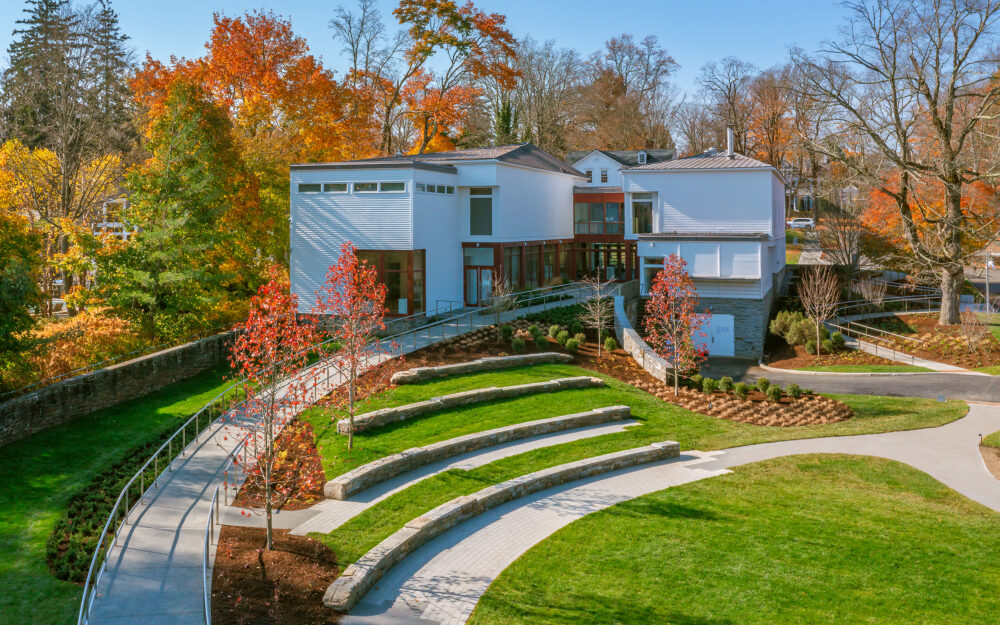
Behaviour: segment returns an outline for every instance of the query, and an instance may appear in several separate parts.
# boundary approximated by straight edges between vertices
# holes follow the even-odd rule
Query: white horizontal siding
[[[385,249],[404,250],[413,249],[411,209],[413,182],[413,171],[408,169],[355,170],[331,169],[327,170],[292,170],[291,175],[290,214],[290,276],[292,292],[298,296],[300,311],[310,311],[315,301],[315,293],[323,284],[328,267],[337,261],[342,244],[350,240],[358,249]],[[364,182],[401,181],[406,183],[406,192],[357,194],[353,193],[298,193],[298,183]]]
[[[654,208],[654,230],[664,233],[697,233],[714,232],[737,233],[769,233],[773,232],[772,215],[772,174],[771,170],[643,171],[626,171],[623,177],[623,188],[626,193],[656,192],[656,204]],[[632,220],[631,202],[627,201],[626,216],[628,223]]]
[[[425,250],[426,308],[433,313],[439,301],[443,310],[447,309],[445,300],[460,302],[462,298],[462,257],[461,253],[459,208],[460,204],[460,194],[458,188],[454,195],[415,192],[413,206],[413,248]],[[416,170],[414,174],[415,181],[432,184],[455,185],[456,175]]]
[[[587,170],[592,170],[592,182],[577,181],[577,185],[590,186],[614,186],[618,187],[622,186],[622,175],[619,169],[623,166],[619,162],[599,152],[592,152],[576,163],[572,164],[575,169],[585,174]],[[602,169],[608,170],[608,181],[602,184],[600,174]]]
[[[499,214],[497,199],[494,200],[494,235],[490,240],[497,241],[548,240],[573,237],[573,186],[578,179],[569,175],[500,164],[496,172],[499,189]],[[485,240],[477,238],[469,240]]]

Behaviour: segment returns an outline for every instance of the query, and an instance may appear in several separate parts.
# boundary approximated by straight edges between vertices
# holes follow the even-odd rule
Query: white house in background
[[[640,279],[643,294],[668,253],[680,253],[687,261],[705,308],[712,314],[707,345],[713,355],[757,356],[761,353],[773,295],[784,271],[784,181],[776,170],[764,163],[733,153],[713,153],[675,160],[672,150],[571,152],[572,167],[530,144],[333,163],[292,165],[291,170],[291,283],[303,312],[310,310],[328,267],[336,262],[342,242],[351,241],[362,256],[374,265],[388,288],[387,304],[391,315],[444,312],[461,306],[481,306],[499,278],[521,289],[531,289],[596,273],[614,280]]]

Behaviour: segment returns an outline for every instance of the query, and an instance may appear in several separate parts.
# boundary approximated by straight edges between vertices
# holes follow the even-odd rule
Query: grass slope
[[[1000,555],[1000,517],[910,467],[882,459],[839,456],[796,456],[736,468],[732,474],[668,489],[614,506],[574,522],[530,550],[501,574],[480,601],[470,621],[473,625],[584,623],[592,624],[769,625],[776,623],[836,624],[849,623],[968,625],[994,623],[1000,608],[1000,571],[994,565]]]
[[[0,473],[5,483],[0,495],[0,584],[5,590],[0,596],[0,622],[9,623],[61,624],[75,623],[81,594],[81,586],[55,579],[49,572],[45,560],[45,543],[71,495],[110,462],[120,456],[131,446],[149,439],[165,429],[177,426],[224,388],[223,371],[219,370],[171,385],[137,400],[89,415],[5,446],[0,454]]]
[[[631,406],[633,418],[643,424],[626,431],[535,450],[468,471],[453,470],[434,476],[389,497],[327,535],[313,535],[330,546],[346,566],[410,520],[448,500],[533,471],[589,457],[664,440],[679,440],[682,449],[716,449],[769,441],[837,435],[850,435],[937,426],[962,417],[968,409],[963,402],[939,403],[928,399],[840,395],[831,396],[852,406],[858,416],[848,421],[834,424],[788,428],[755,426],[713,418],[670,405],[640,390],[607,377],[607,388],[578,390],[468,406],[358,434],[355,452],[346,452],[346,437],[336,435],[329,412],[317,408],[306,413],[317,434],[317,442],[328,476],[338,475],[364,462],[405,449],[493,427],[620,404]],[[542,365],[496,373],[473,375],[401,387],[378,403],[379,407],[396,402],[406,403],[468,388],[512,384],[591,373],[569,365]]]

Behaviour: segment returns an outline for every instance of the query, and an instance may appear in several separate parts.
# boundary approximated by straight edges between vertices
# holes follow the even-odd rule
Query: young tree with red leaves
[[[656,353],[663,358],[673,367],[674,395],[678,395],[680,371],[694,369],[706,358],[707,353],[703,346],[696,342],[696,337],[704,338],[706,334],[700,329],[709,315],[696,312],[698,297],[692,280],[686,269],[686,261],[678,255],[672,254],[664,260],[664,267],[655,277],[650,290],[650,298],[646,304],[645,327],[648,342]]]
[[[297,316],[297,297],[289,292],[289,285],[272,270],[270,281],[263,285],[252,299],[247,319],[231,351],[230,361],[246,399],[229,419],[231,428],[236,428],[238,439],[246,439],[244,472],[247,476],[245,485],[258,487],[264,495],[264,515],[266,519],[266,549],[273,549],[272,520],[273,509],[282,504],[311,477],[296,471],[280,471],[281,454],[276,450],[275,442],[282,429],[301,409],[315,384],[312,373],[307,369],[309,348],[317,341],[314,324]]]
[[[354,416],[357,405],[388,388],[389,369],[377,366],[387,359],[389,352],[377,337],[377,331],[386,329],[384,321],[386,288],[379,280],[375,268],[357,256],[355,247],[349,241],[343,244],[337,263],[329,267],[325,283],[319,293],[315,310],[317,314],[330,317],[330,337],[338,349],[330,357],[331,362],[339,369],[342,383],[331,393],[331,399],[348,413],[349,424],[347,449],[353,449]]]

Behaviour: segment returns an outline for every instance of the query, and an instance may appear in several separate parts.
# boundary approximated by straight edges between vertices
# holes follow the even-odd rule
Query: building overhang
[[[401,161],[388,163],[357,163],[353,162],[333,163],[314,163],[292,164],[290,167],[292,171],[315,171],[338,170],[371,170],[394,169],[413,169],[453,174],[457,174],[457,168],[452,165],[445,165],[414,161]]]
[[[657,242],[680,241],[686,240],[695,241],[711,241],[715,240],[738,241],[767,241],[771,235],[767,233],[738,233],[716,232],[706,232],[702,233],[656,233],[636,234],[638,242]]]

